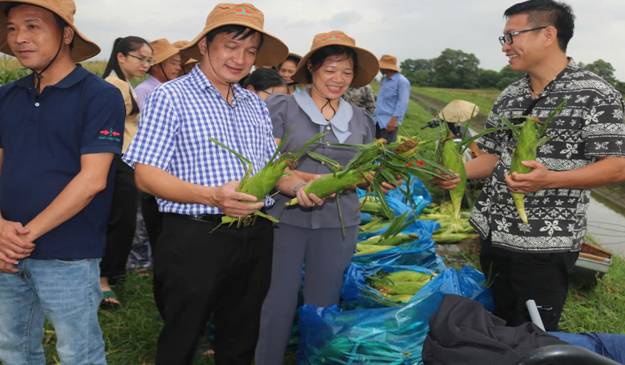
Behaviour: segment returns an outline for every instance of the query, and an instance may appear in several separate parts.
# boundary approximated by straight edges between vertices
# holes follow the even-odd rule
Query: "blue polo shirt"
[[[3,151],[3,161],[0,173],[0,208],[4,219],[19,222],[25,225],[49,205],[79,172],[81,155],[97,153],[120,153],[121,149],[125,114],[124,102],[118,89],[78,65],[69,75],[55,85],[46,87],[39,97],[34,91],[32,75],[0,87],[0,147]],[[107,188],[95,196],[88,206],[67,221],[36,240],[36,247],[30,258],[37,259],[75,259],[98,258],[103,254],[107,226],[112,198],[113,171],[109,171]]]

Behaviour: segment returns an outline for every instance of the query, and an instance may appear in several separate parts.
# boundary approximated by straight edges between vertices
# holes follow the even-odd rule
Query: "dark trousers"
[[[399,126],[393,131],[392,132],[385,129],[381,129],[376,123],[376,138],[384,138],[388,143],[395,142],[397,138],[397,135]]]
[[[217,365],[251,365],[258,336],[261,307],[270,284],[273,242],[273,229],[271,223],[259,218],[253,226],[238,228],[223,226],[215,230],[218,222],[197,221],[187,216],[164,214],[162,231],[158,243],[158,249],[154,259],[154,290],[156,303],[165,324],[159,336],[156,359],[156,365],[182,365],[191,363],[200,339],[212,314],[215,327],[215,361]]]
[[[125,275],[127,260],[130,253],[136,226],[136,219],[138,199],[138,192],[134,180],[134,170],[124,163],[119,156],[115,156],[114,161],[116,167],[114,192],[109,222],[107,232],[107,238],[104,255],[101,262],[101,277],[106,277],[114,282]]]
[[[558,324],[565,302],[568,290],[569,275],[577,259],[578,252],[550,253],[527,253],[513,252],[492,246],[490,240],[482,240],[480,259],[481,269],[492,283],[491,290],[494,298],[495,306],[494,314],[504,319],[509,326],[516,326],[531,320],[525,302],[529,299],[534,299],[536,303],[544,325],[547,331],[554,331],[558,329]]]
[[[154,196],[141,192],[141,209],[147,233],[152,254],[154,256],[156,249],[156,243],[162,228],[162,215],[158,209],[158,205]]]

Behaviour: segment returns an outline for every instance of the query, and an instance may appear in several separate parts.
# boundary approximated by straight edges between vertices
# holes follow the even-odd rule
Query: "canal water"
[[[625,210],[620,209],[618,206],[598,195],[593,193],[587,215],[588,219],[588,235],[603,247],[620,256],[625,258]]]

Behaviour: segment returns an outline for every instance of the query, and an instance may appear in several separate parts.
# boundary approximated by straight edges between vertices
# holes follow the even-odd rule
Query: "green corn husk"
[[[360,211],[363,212],[369,213],[375,216],[385,217],[385,212],[380,201],[377,197],[366,196],[366,197],[360,199]]]
[[[394,248],[394,246],[378,245],[369,245],[360,243],[356,245],[356,252],[355,256],[375,253]]]
[[[566,104],[564,100],[558,107],[550,112],[545,121],[541,122],[536,116],[527,116],[524,122],[519,126],[515,126],[506,118],[501,119],[504,124],[511,130],[513,135],[516,140],[516,146],[512,158],[510,173],[528,173],[534,170],[523,165],[522,161],[536,160],[538,148],[549,140],[546,134],[547,129],[552,120],[562,111]],[[524,194],[511,192],[514,203],[520,218],[524,224],[528,224],[528,218],[525,207]]]
[[[413,233],[409,233],[407,234],[403,233],[399,233],[388,237],[384,237],[384,235],[379,235],[373,236],[361,242],[363,244],[370,245],[374,245],[397,246],[418,239],[418,235]]]
[[[366,279],[369,285],[378,291],[388,300],[392,302],[407,302],[426,284],[432,279],[433,275],[425,273],[407,270],[398,271],[387,273],[382,271]],[[407,298],[402,296],[409,296]]]
[[[516,147],[513,153],[510,172],[524,173],[528,173],[532,171],[532,169],[523,165],[522,162],[536,159],[539,136],[538,119],[533,117],[531,117],[526,119],[521,128],[520,131]],[[512,192],[512,197],[516,208],[521,220],[526,224],[528,224],[528,219],[525,208],[525,194]]]
[[[310,145],[319,140],[323,135],[323,133],[319,133],[305,143],[299,151],[281,154],[278,158],[279,149],[280,151],[286,138],[283,138],[280,144],[267,164],[259,171],[252,176],[253,167],[251,162],[241,154],[213,138],[209,138],[209,140],[232,153],[246,166],[246,171],[244,176],[241,180],[237,191],[254,196],[261,202],[273,190],[279,179],[283,176],[287,167],[293,167],[298,160],[302,157]],[[222,219],[222,224],[228,224],[237,223],[237,225],[246,225],[251,224],[250,217],[239,218],[224,216]],[[271,216],[256,210],[253,215],[262,217],[276,223],[279,221]]]
[[[443,143],[442,158],[442,162],[444,166],[458,175],[461,180],[455,188],[449,191],[450,196],[453,208],[453,217],[459,220],[462,203],[466,188],[467,177],[463,159],[457,145],[452,139],[448,139]]]
[[[369,223],[359,226],[359,232],[366,232],[368,233],[377,232],[391,224],[388,220],[384,220],[379,218],[373,218]]]
[[[440,244],[444,244],[455,243],[465,240],[470,239],[475,239],[479,237],[479,235],[475,233],[470,233],[448,232],[443,232],[439,233],[432,234],[432,239],[436,242]]]
[[[334,194],[351,188],[365,181],[364,171],[359,169],[355,170],[342,171],[338,173],[324,175],[318,179],[311,182],[304,190],[308,194],[313,194],[322,199]],[[292,206],[298,204],[298,199],[295,197],[286,203],[286,206]]]

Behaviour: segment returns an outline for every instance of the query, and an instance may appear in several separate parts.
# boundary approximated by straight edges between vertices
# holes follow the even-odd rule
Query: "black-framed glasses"
[[[539,30],[547,28],[549,26],[545,25],[547,26],[541,26],[533,28],[523,30],[507,32],[502,35],[504,36],[500,36],[498,39],[501,45],[507,44],[509,45],[513,44],[513,37],[523,33]]]
[[[126,55],[136,59],[140,62],[148,65],[151,66],[154,64],[154,59],[152,58],[147,58],[134,55],[134,54],[129,53]]]

